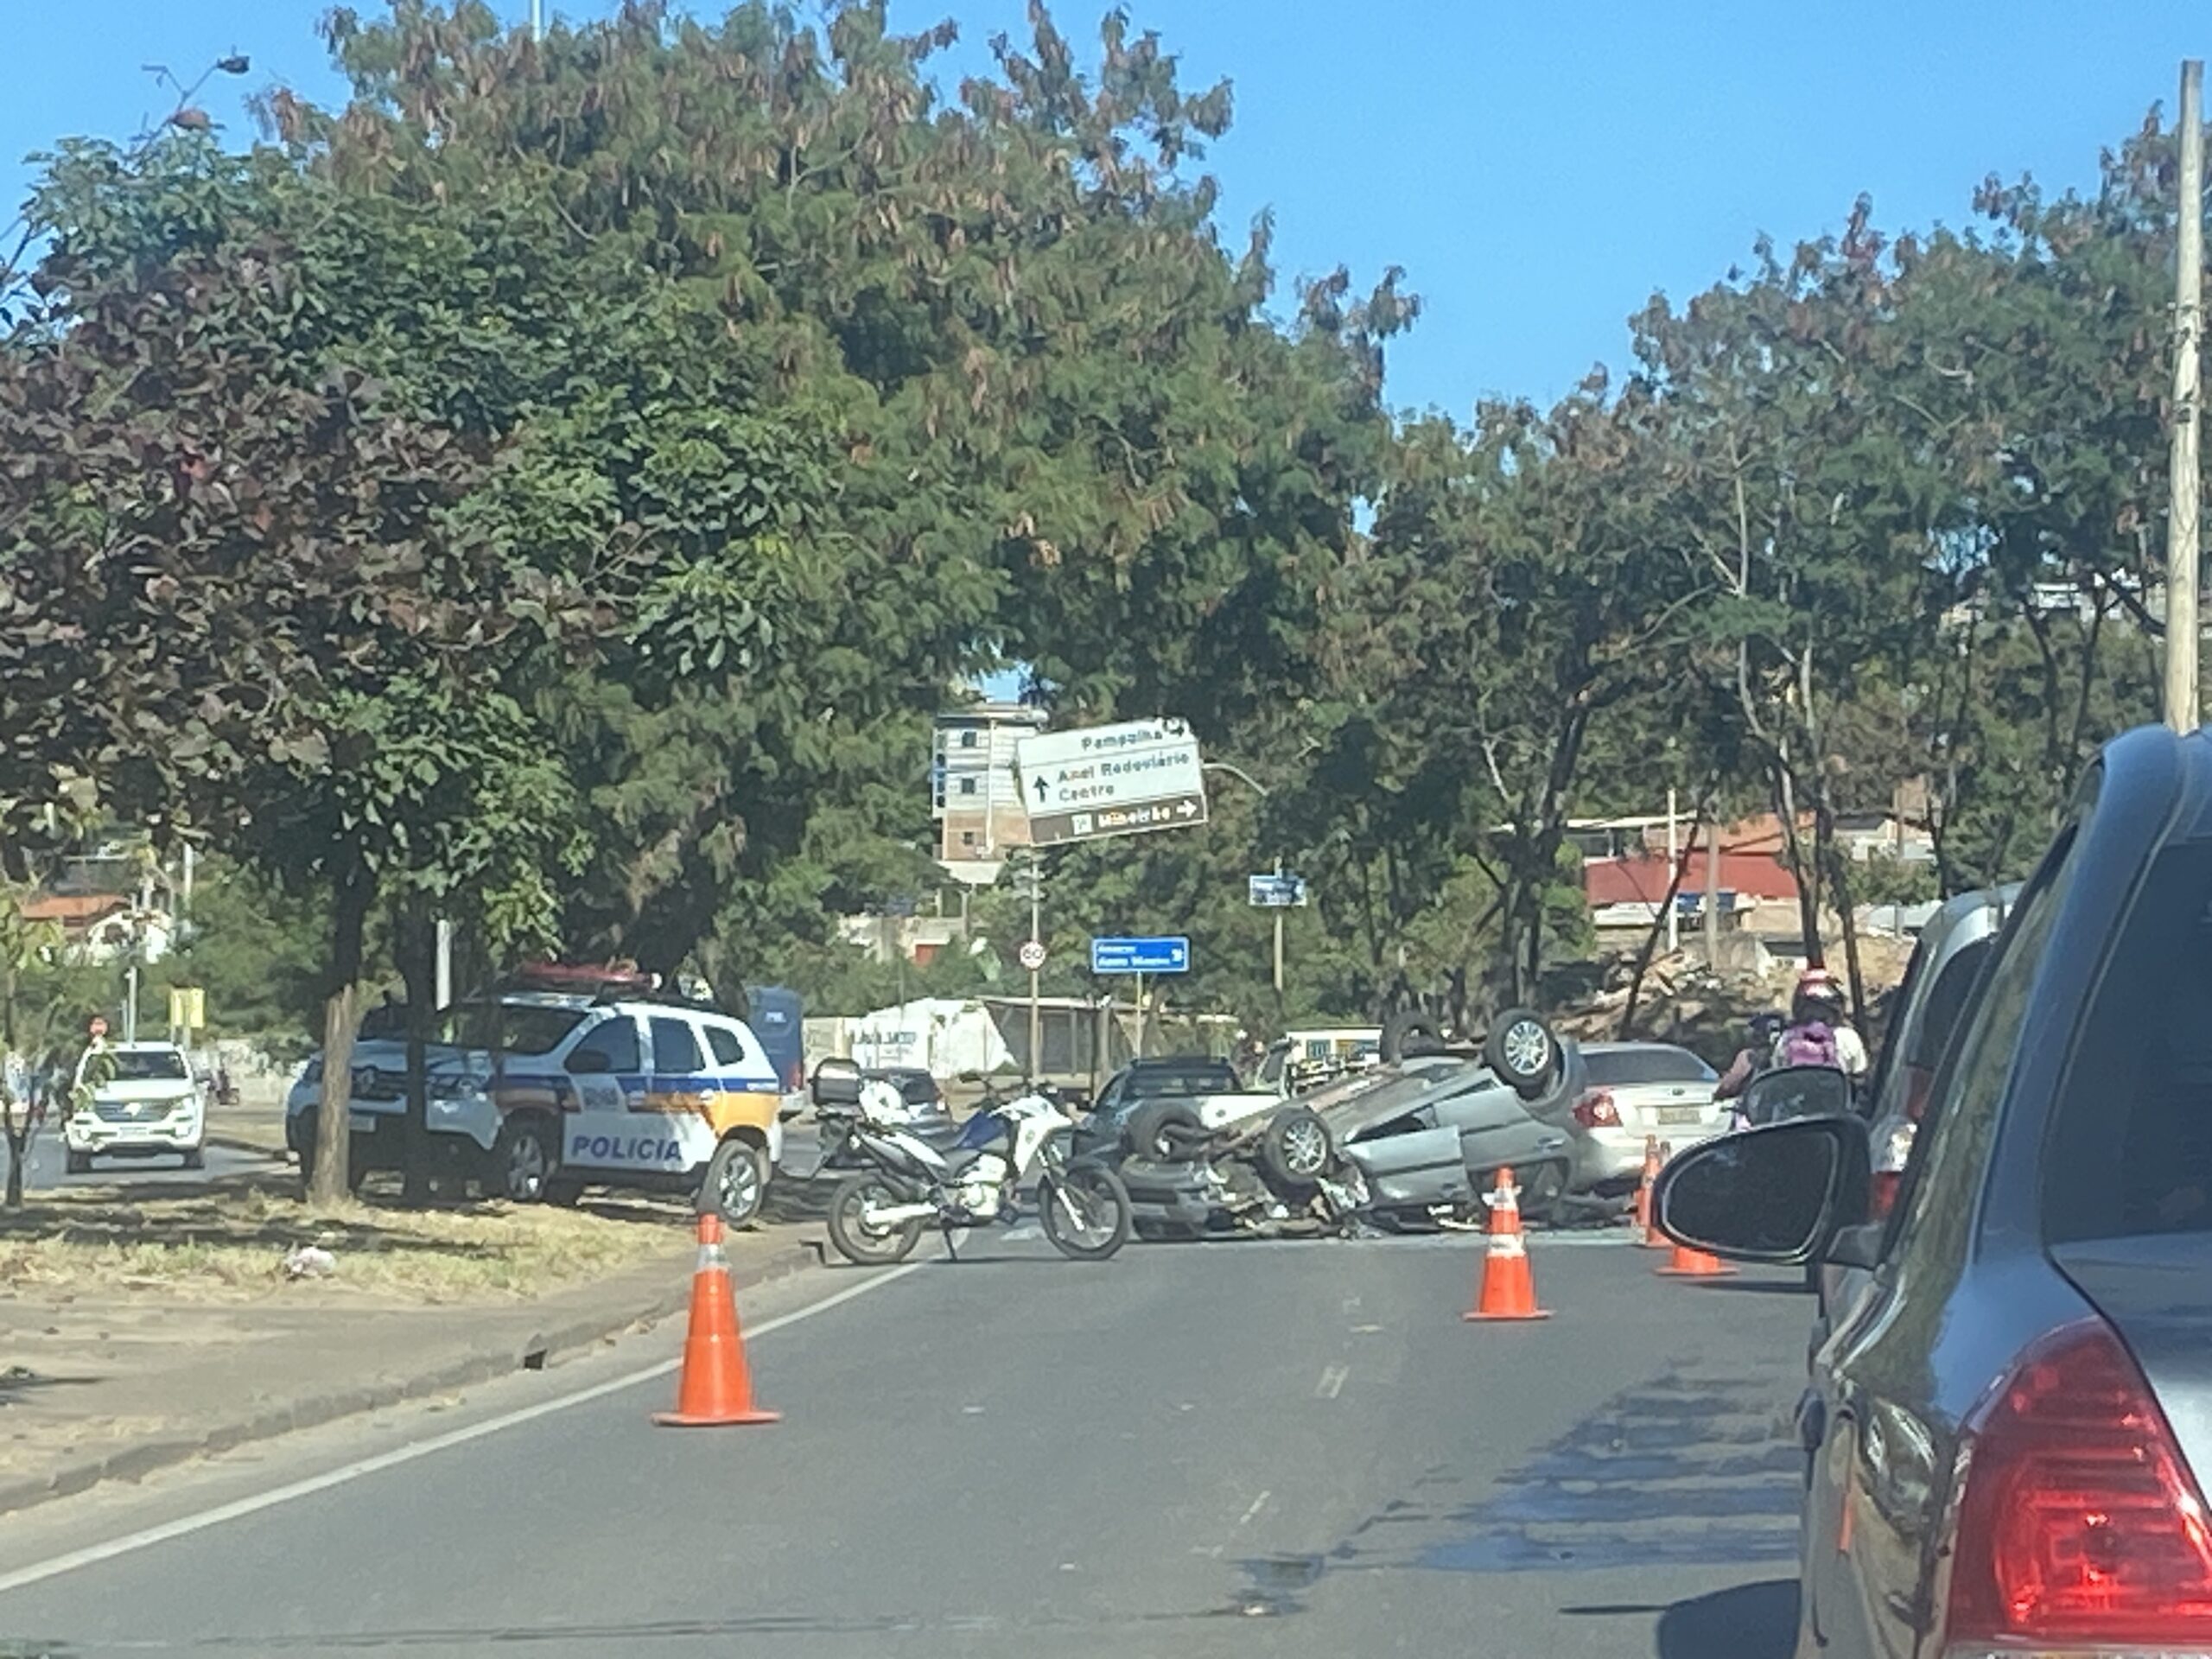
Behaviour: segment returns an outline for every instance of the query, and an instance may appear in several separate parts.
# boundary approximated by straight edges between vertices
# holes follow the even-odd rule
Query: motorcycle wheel
[[[1117,1173],[1105,1166],[1086,1164],[1042,1179],[1039,1190],[1039,1217],[1047,1239],[1065,1255],[1076,1260],[1103,1261],[1115,1255],[1130,1236],[1133,1208],[1127,1188]]]
[[[849,1261],[863,1266],[890,1265],[902,1261],[912,1250],[922,1235],[922,1219],[913,1218],[887,1228],[870,1228],[864,1218],[869,1207],[897,1205],[900,1199],[881,1176],[871,1171],[847,1178],[834,1189],[828,1207],[828,1227],[832,1243]]]

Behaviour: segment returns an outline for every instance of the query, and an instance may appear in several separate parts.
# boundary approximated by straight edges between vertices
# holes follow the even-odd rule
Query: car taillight
[[[1874,1171],[1870,1177],[1869,1197],[1870,1220],[1885,1220],[1892,1211],[1902,1181],[1901,1173],[1895,1171]]]
[[[1595,1090],[1585,1093],[1571,1110],[1577,1122],[1586,1128],[1620,1128],[1621,1121],[1612,1096],[1606,1090]]]
[[[2202,1497],[2142,1375],[2108,1326],[2094,1319],[2063,1328],[2028,1351],[1973,1425],[1955,1535],[1947,1636],[1953,1656],[2060,1651],[2088,1655],[2212,1651],[2212,1535]]]

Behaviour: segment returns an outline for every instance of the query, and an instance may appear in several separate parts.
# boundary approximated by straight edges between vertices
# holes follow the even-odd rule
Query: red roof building
[[[1594,912],[1618,905],[1658,906],[1663,902],[1674,874],[1671,862],[1662,855],[1591,860],[1584,867],[1586,902]],[[1737,904],[1762,900],[1796,901],[1798,886],[1784,865],[1766,854],[1723,852],[1719,863],[1719,890],[1737,895]],[[1700,894],[1707,891],[1706,854],[1701,849],[1690,853],[1680,891],[1685,894]]]

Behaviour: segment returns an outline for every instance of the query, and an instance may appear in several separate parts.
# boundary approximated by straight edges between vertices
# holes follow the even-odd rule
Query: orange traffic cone
[[[1733,1275],[1738,1271],[1711,1254],[1694,1250],[1685,1245],[1675,1244],[1669,1262],[1656,1270],[1660,1275],[1691,1278],[1711,1278]]]
[[[699,1427],[772,1423],[781,1414],[755,1408],[727,1260],[722,1246],[723,1229],[719,1215],[706,1211],[698,1217],[699,1245],[676,1410],[652,1415],[658,1426]]]
[[[1462,1316],[1468,1321],[1536,1320],[1550,1317],[1549,1312],[1537,1307],[1530,1264],[1527,1255],[1517,1203],[1517,1188],[1511,1169],[1501,1170],[1497,1189],[1487,1198],[1491,1209],[1488,1247],[1480,1277],[1476,1306]]]
[[[1643,1234],[1641,1247],[1649,1249],[1667,1248],[1669,1242],[1658,1229],[1652,1203],[1653,1188],[1662,1165],[1660,1144],[1656,1137],[1647,1135],[1643,1169],[1636,1199],[1636,1221]]]

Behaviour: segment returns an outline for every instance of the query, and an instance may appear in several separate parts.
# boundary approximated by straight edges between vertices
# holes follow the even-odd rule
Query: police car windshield
[[[544,1055],[558,1046],[585,1017],[585,1010],[505,1003],[480,1002],[458,1005],[451,1013],[448,1039],[454,1046],[526,1056]]]

